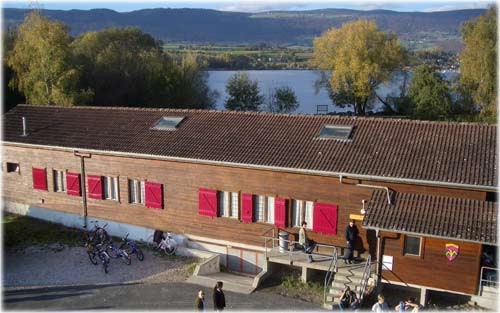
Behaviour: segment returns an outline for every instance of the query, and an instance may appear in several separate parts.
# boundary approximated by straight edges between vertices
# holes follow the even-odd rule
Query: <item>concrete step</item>
[[[482,286],[483,293],[484,292],[485,292],[497,294],[499,293],[497,287],[489,286]]]
[[[244,294],[248,294],[252,293],[254,289],[252,285],[255,278],[241,275],[220,272],[204,275],[192,276],[187,279],[186,282],[201,285],[209,288],[213,288],[218,280],[223,282],[223,289],[230,291]]]
[[[498,312],[498,299],[496,298],[491,299],[487,298],[484,298],[480,296],[473,296],[469,302],[472,305],[476,304],[481,307]]]

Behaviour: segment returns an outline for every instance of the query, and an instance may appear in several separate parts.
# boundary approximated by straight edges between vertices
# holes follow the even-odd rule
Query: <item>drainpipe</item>
[[[87,226],[87,197],[86,193],[85,176],[85,158],[90,158],[92,154],[86,153],[79,153],[78,151],[74,151],[75,156],[80,158],[81,173],[80,182],[82,194],[82,200],[83,210],[82,214],[83,218],[83,227],[86,228]]]
[[[379,229],[376,229],[377,247],[376,257],[377,259],[376,273],[377,277],[375,284],[376,284],[376,287],[378,287],[381,280],[381,273],[382,261],[381,250],[382,252],[381,245],[381,239]]]
[[[378,189],[382,189],[386,191],[387,195],[388,204],[391,205],[392,203],[390,193],[390,189],[387,187],[382,186],[370,185],[354,183],[345,183],[343,180],[343,175],[339,175],[340,183],[359,187],[371,188]]]

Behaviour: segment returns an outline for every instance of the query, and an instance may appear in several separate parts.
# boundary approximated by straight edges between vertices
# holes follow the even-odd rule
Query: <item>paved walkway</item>
[[[50,287],[18,288],[4,288],[3,293],[3,310],[10,310],[118,310],[122,309],[131,310],[193,310],[195,297],[200,288],[204,290],[207,296],[207,311],[212,311],[213,307],[211,288],[185,283],[162,283],[156,284],[138,283],[120,284],[89,286]],[[289,298],[262,291],[258,291],[248,295],[226,291],[227,310],[246,310],[253,311],[260,310],[299,311],[310,311],[319,310],[318,306],[308,302]]]

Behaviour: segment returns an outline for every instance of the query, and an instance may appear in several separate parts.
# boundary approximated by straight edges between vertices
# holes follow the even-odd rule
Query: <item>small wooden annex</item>
[[[256,274],[261,270],[264,260],[262,235],[272,229],[297,234],[301,220],[308,221],[309,237],[320,243],[345,247],[344,230],[350,219],[357,219],[360,241],[356,248],[360,256],[384,257],[393,262],[380,269],[381,279],[391,282],[470,294],[477,294],[483,245],[496,245],[497,218],[496,189],[497,184],[496,125],[434,122],[323,115],[297,115],[220,111],[121,108],[64,107],[19,105],[3,116],[4,130],[2,164],[4,201],[31,205],[52,210],[90,216],[182,234],[226,256],[223,261],[230,270]],[[388,203],[387,192],[366,186],[388,187],[392,202]],[[447,256],[455,245],[459,248],[452,260]],[[365,215],[360,217],[364,200],[367,204]],[[462,278],[459,284],[453,282],[460,272]]]

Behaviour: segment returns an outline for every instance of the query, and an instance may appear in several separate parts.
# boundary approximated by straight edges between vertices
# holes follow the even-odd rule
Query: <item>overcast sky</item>
[[[131,11],[148,8],[206,8],[226,11],[249,12],[258,12],[276,10],[307,10],[327,8],[342,8],[362,10],[384,9],[398,11],[419,11],[424,12],[453,10],[458,9],[485,8],[495,2],[491,1],[455,1],[451,2],[441,1],[415,2],[417,1],[393,1],[389,2],[377,1],[302,1],[279,0],[271,1],[231,1],[227,0],[209,1],[200,0],[192,1],[161,1],[157,0],[139,1],[116,1],[112,0],[102,1],[94,1],[96,0],[78,2],[60,1],[51,0],[49,1],[27,1],[16,0],[12,1],[3,1],[1,6],[12,8],[29,8],[34,6],[46,9],[59,9],[64,10],[77,9],[81,9],[85,10],[97,8],[106,8],[121,12]]]

